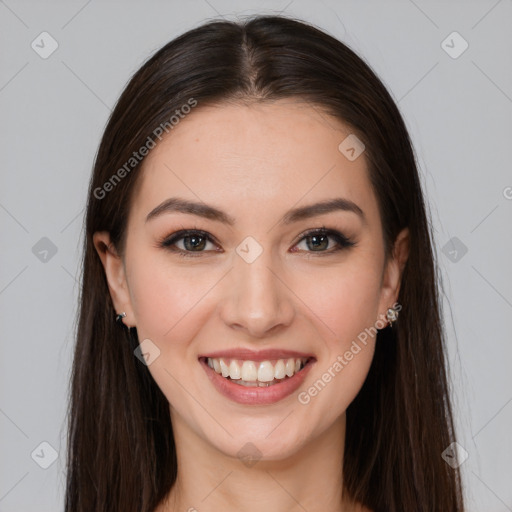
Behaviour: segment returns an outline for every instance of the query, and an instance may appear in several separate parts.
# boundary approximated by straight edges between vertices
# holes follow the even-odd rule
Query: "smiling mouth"
[[[224,378],[241,386],[250,387],[267,387],[275,385],[288,380],[303,370],[306,366],[314,361],[314,357],[293,358],[269,360],[257,362],[249,360],[243,360],[224,358],[209,358],[203,357],[202,359],[211,369]]]

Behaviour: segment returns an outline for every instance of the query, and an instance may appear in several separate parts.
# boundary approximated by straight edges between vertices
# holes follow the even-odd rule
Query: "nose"
[[[270,251],[264,251],[253,263],[248,263],[241,257],[235,257],[234,266],[229,274],[229,278],[225,284],[225,289],[224,299],[221,303],[221,316],[224,323],[232,329],[244,331],[249,338],[263,338],[277,333],[291,324],[295,313],[292,300],[293,294],[284,281],[279,265],[273,265]]]

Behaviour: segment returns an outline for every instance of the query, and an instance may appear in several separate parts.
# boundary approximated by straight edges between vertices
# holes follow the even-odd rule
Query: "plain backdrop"
[[[435,1],[419,0],[384,1],[306,0],[260,1],[207,0],[177,1],[40,1],[0,0],[0,98],[1,140],[0,223],[2,232],[0,275],[1,346],[0,359],[0,512],[55,512],[63,509],[67,393],[77,304],[81,230],[88,182],[95,153],[110,111],[131,74],[156,50],[175,36],[210,19],[279,12],[311,22],[345,42],[371,65],[396,99],[412,136],[434,228],[436,252],[443,281],[443,311],[448,337],[449,358],[458,431],[457,441],[469,456],[462,465],[469,511],[503,512],[512,510],[511,463],[512,388],[510,320],[512,316],[512,273],[510,269],[512,241],[512,176],[510,164],[510,142],[512,138],[512,0]]]

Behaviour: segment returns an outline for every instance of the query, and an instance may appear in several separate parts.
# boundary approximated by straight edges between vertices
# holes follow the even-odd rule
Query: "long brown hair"
[[[237,22],[213,21],[189,31],[165,45],[138,70],[127,85],[111,115],[99,147],[90,184],[86,217],[80,304],[70,397],[66,501],[66,512],[144,512],[154,510],[174,484],[178,468],[168,402],[144,365],[133,354],[138,342],[136,329],[124,330],[114,322],[115,315],[101,261],[91,239],[95,231],[109,230],[114,247],[122,254],[129,208],[141,162],[130,161],[134,153],[154,139],[159,125],[171,130],[169,119],[192,99],[200,105],[299,98],[344,122],[364,143],[371,184],[378,199],[387,257],[400,230],[410,228],[410,253],[404,270],[398,300],[403,306],[395,326],[379,331],[373,363],[363,388],[347,410],[346,447],[344,457],[344,485],[349,496],[376,511],[462,512],[463,504],[459,471],[446,464],[440,454],[455,438],[447,380],[438,286],[439,277],[432,249],[432,237],[412,146],[404,121],[386,88],[366,63],[344,44],[305,22],[277,16],[260,16]]]

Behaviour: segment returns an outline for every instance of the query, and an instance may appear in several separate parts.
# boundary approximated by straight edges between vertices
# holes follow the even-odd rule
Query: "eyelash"
[[[208,241],[217,245],[215,239],[208,233],[204,231],[196,229],[186,229],[174,233],[162,239],[158,242],[158,246],[177,254],[179,257],[188,258],[193,258],[201,256],[205,251],[185,251],[172,246],[177,242],[185,238],[193,236],[198,236],[204,238]],[[356,243],[338,231],[323,227],[306,231],[300,235],[299,239],[294,246],[306,239],[315,236],[327,236],[333,239],[339,245],[326,251],[304,251],[315,256],[320,256],[329,255],[356,245]]]

